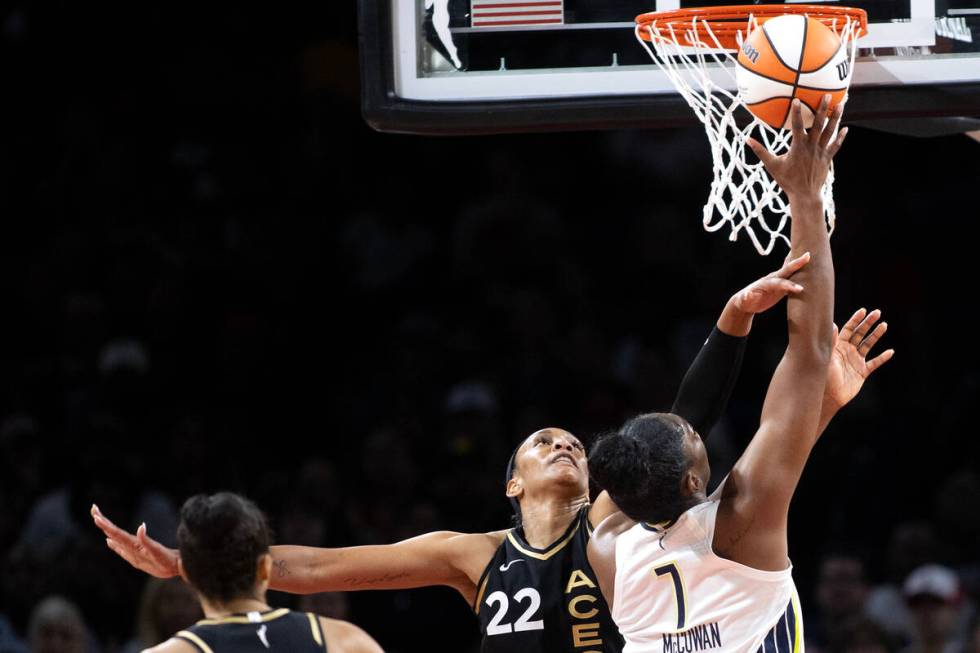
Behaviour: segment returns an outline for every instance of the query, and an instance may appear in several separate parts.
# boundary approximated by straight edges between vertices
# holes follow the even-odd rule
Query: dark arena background
[[[268,512],[279,543],[337,546],[390,542],[432,530],[489,531],[509,526],[502,474],[513,445],[541,426],[561,426],[587,440],[636,412],[668,408],[681,377],[730,294],[780,264],[784,250],[763,260],[746,241],[704,232],[699,222],[711,175],[708,146],[701,128],[437,138],[375,133],[360,118],[355,8],[348,2],[266,5],[33,3],[13,2],[0,11],[0,72],[4,91],[0,143],[0,461],[0,651],[138,651],[197,619],[194,598],[179,582],[153,583],[110,552],[87,512],[93,502],[130,531],[145,520],[151,535],[172,544],[178,506],[190,494],[227,488],[248,495]],[[790,545],[812,652],[979,653],[974,605],[980,591],[980,484],[976,414],[980,390],[976,316],[979,143],[964,135],[919,140],[855,127],[837,160],[837,321],[861,306],[882,308],[890,328],[883,345],[898,352],[834,422],[814,452],[792,506]],[[366,629],[390,652],[476,651],[479,630],[470,608],[449,589],[294,596],[273,593],[270,602],[349,619]],[[756,317],[742,375],[727,412],[709,442],[716,477],[723,474],[754,431],[769,377],[785,343],[784,310]],[[945,566],[959,576],[960,594],[908,605],[901,590],[908,573],[926,562]],[[65,630],[60,648],[46,648],[40,631],[50,612]]]

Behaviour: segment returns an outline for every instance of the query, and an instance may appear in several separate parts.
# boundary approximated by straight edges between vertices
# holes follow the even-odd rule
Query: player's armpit
[[[789,563],[786,530],[786,519],[789,509],[784,509],[781,517],[777,514],[760,517],[753,502],[749,497],[749,486],[736,468],[723,482],[712,496],[720,499],[712,545],[713,552],[719,557],[731,560],[752,568],[767,571],[780,571],[786,569]]]

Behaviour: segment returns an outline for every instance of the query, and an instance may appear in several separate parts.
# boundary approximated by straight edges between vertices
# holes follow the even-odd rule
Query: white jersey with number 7
[[[612,616],[626,640],[625,653],[696,653],[701,651],[732,653],[803,653],[803,628],[797,592],[791,575],[792,567],[777,572],[757,570],[717,556],[712,549],[715,522],[719,501],[712,500],[688,509],[675,523],[666,525],[638,524],[618,536],[615,547],[616,568]]]

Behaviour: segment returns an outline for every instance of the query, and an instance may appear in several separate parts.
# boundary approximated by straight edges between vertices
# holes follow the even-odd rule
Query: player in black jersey
[[[272,558],[269,552],[270,536],[265,517],[253,503],[235,494],[221,493],[209,496],[198,495],[186,501],[181,510],[181,521],[177,532],[180,574],[198,593],[206,618],[195,625],[174,635],[171,639],[149,650],[150,653],[323,653],[381,653],[382,649],[366,633],[349,623],[285,609],[274,610],[266,604],[265,596],[272,570]]]
[[[552,651],[617,652],[623,648],[583,551],[591,527],[618,509],[604,492],[590,502],[587,464],[582,442],[564,430],[552,428],[536,432],[522,442],[512,457],[506,492],[519,508],[519,528],[485,533],[432,532],[393,544],[332,549],[291,546],[272,547],[275,569],[270,588],[295,593],[373,589],[403,589],[435,585],[452,586],[477,610],[483,634],[483,652],[543,653]],[[715,327],[684,379],[672,409],[707,434],[722,412],[735,381],[753,315],[771,307],[787,295],[800,292],[800,287],[787,279],[808,262],[802,256],[731,297]],[[142,526],[134,536],[114,525],[93,507],[93,519],[106,534],[108,546],[134,566],[159,578],[175,575],[177,554],[149,537]]]

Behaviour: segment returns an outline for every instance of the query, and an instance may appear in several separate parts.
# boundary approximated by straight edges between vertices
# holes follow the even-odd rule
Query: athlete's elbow
[[[815,337],[812,348],[814,350],[812,354],[817,361],[824,365],[829,364],[835,347],[835,340],[832,327],[831,328],[821,329],[819,334]]]
[[[814,364],[829,364],[835,345],[835,341],[832,324],[828,323],[827,327],[804,324],[797,329],[792,328],[796,325],[791,324],[789,350],[794,352],[798,357],[806,359]]]
[[[815,338],[805,339],[791,344],[787,351],[787,356],[795,359],[801,368],[814,371],[826,369],[830,362],[833,351],[833,344],[832,339]]]

